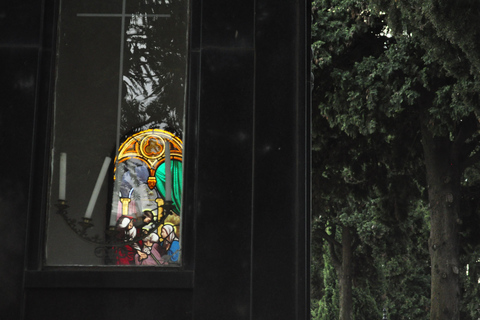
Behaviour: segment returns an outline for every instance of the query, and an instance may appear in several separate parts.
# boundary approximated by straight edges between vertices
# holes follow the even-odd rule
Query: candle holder
[[[104,238],[97,234],[90,236],[87,231],[94,226],[93,220],[85,217],[80,222],[75,219],[68,216],[68,207],[66,200],[59,200],[56,205],[57,209],[57,214],[60,215],[72,231],[76,234],[83,240],[98,246],[95,250],[96,255],[99,254],[103,256],[114,248],[120,248],[126,245],[131,245],[145,238],[164,223],[166,217],[170,215],[173,202],[167,200],[163,206],[164,214],[160,220],[153,222],[153,226],[147,233],[139,233],[135,238],[130,241],[125,241],[119,237],[119,231],[115,226],[110,226],[105,232]]]
[[[83,218],[83,221],[81,221],[78,223],[82,228],[82,234],[86,234],[86,232],[88,229],[93,227],[92,219],[87,218]]]
[[[114,244],[107,240],[107,241],[103,240],[99,235],[95,235],[92,237],[87,234],[87,230],[94,226],[91,219],[85,218],[81,221],[77,221],[76,219],[72,218],[68,215],[68,210],[69,206],[67,204],[66,200],[59,200],[56,205],[57,209],[57,213],[61,216],[72,231],[76,234],[83,240],[96,244],[101,245],[106,245],[110,246]]]

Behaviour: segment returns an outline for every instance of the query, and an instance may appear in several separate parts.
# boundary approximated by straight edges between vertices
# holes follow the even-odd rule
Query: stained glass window
[[[159,265],[176,264],[180,262],[180,241],[182,185],[182,163],[183,145],[180,139],[167,131],[155,129],[140,132],[130,137],[122,144],[115,162],[115,179],[113,195],[112,210],[109,223],[118,232],[119,240],[130,243],[115,250],[114,258],[117,265]],[[141,222],[135,225],[135,221]]]
[[[47,265],[142,265],[175,266],[181,265],[181,225],[184,117],[187,64],[187,0],[61,0],[57,45],[56,75],[52,137],[50,190],[48,201],[45,260]]]

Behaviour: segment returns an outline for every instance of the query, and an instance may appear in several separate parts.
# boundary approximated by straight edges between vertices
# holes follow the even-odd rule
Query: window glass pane
[[[187,49],[187,1],[173,0],[81,0],[62,0],[59,19],[56,78],[54,98],[54,124],[52,134],[51,173],[46,240],[46,265],[152,265],[168,267],[181,265],[182,170]]]

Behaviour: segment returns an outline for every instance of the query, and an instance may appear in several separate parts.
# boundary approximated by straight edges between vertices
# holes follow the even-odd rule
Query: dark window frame
[[[44,75],[38,95],[40,103],[37,107],[38,112],[35,126],[32,159],[32,171],[28,217],[25,272],[24,280],[25,288],[163,288],[192,289],[194,280],[194,227],[195,205],[194,185],[197,176],[195,160],[197,138],[198,115],[196,106],[197,82],[200,64],[198,55],[192,55],[192,43],[198,43],[200,38],[199,27],[194,27],[194,21],[198,24],[200,11],[194,9],[195,1],[187,0],[189,8],[188,16],[187,77],[187,89],[185,105],[184,166],[184,177],[182,231],[183,235],[182,250],[182,266],[173,268],[124,266],[46,266],[45,259],[47,204],[51,157],[50,153],[54,106],[55,73],[57,31],[61,0],[53,0],[45,2],[42,42],[43,51],[39,58],[39,74]],[[129,282],[123,281],[128,271]]]

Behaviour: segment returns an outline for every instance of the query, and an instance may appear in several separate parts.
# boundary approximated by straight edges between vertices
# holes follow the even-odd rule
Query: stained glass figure
[[[121,145],[115,163],[114,187],[110,225],[118,231],[119,240],[129,243],[115,250],[115,265],[167,265],[180,263],[180,241],[182,185],[182,169],[183,143],[178,137],[166,131],[158,129],[150,129],[135,134],[130,137]]]

